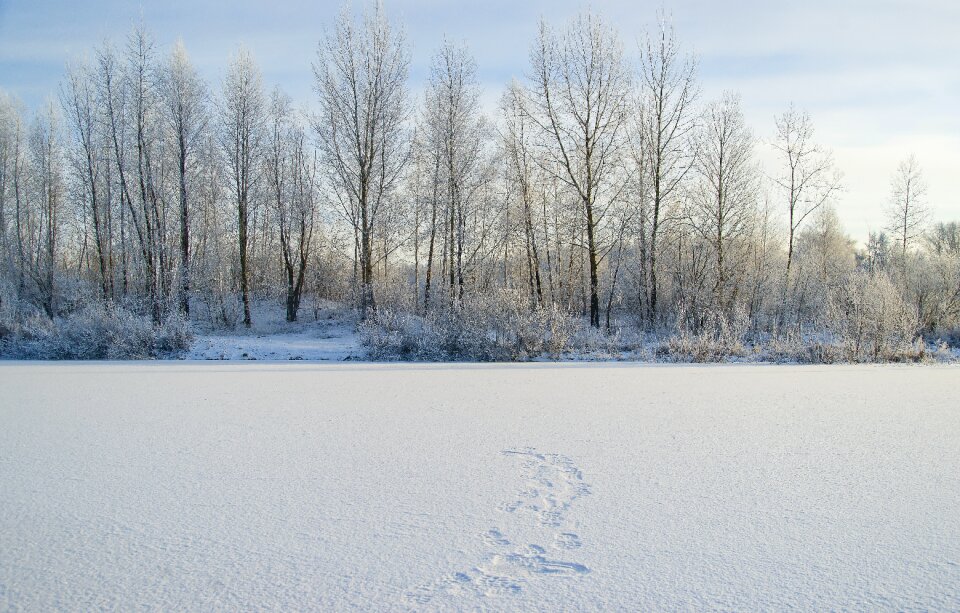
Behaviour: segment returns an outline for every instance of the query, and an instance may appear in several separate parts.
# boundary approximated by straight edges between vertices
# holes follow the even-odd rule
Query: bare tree
[[[123,70],[112,47],[105,44],[97,50],[97,103],[101,110],[101,117],[112,163],[107,169],[115,168],[117,189],[119,193],[120,277],[120,291],[124,297],[128,293],[129,270],[128,238],[127,233],[129,223],[128,219],[134,215],[131,187],[132,178],[127,159],[127,141],[126,128],[129,95],[125,86]],[[145,244],[140,226],[135,225],[142,251],[146,255]]]
[[[180,282],[178,290],[180,312],[189,316],[191,283],[190,248],[190,208],[188,196],[188,177],[194,163],[193,156],[207,123],[206,92],[203,83],[190,61],[182,41],[178,41],[167,61],[163,77],[163,91],[166,114],[173,137],[175,150],[180,224]]]
[[[805,219],[838,194],[841,189],[841,174],[835,169],[832,154],[814,142],[814,128],[809,114],[797,110],[791,105],[788,110],[776,118],[777,134],[772,146],[780,155],[784,170],[774,180],[786,196],[789,218],[786,269],[788,279],[793,261],[796,233]]]
[[[414,248],[415,302],[419,305],[420,236],[423,223],[427,226],[427,244],[426,263],[424,275],[424,312],[430,309],[437,235],[437,225],[441,192],[441,161],[442,153],[439,148],[430,146],[430,141],[424,136],[427,131],[424,125],[427,113],[421,115],[419,130],[415,132],[412,142],[412,162],[409,180],[414,202],[414,219],[413,238]]]
[[[929,220],[929,210],[925,201],[927,191],[927,187],[920,164],[913,154],[900,163],[891,181],[890,204],[888,211],[888,230],[900,246],[902,262],[905,268],[909,248],[922,234]]]
[[[59,119],[51,101],[44,112],[37,114],[30,136],[30,152],[33,169],[33,205],[31,213],[33,221],[27,224],[30,237],[29,271],[36,287],[38,302],[48,317],[52,319],[56,313],[56,283],[57,259],[62,221],[61,216],[64,197],[64,181],[61,173],[63,164],[59,130]]]
[[[377,4],[356,24],[345,7],[335,27],[321,42],[314,68],[320,110],[315,122],[323,165],[344,216],[354,229],[360,272],[360,310],[364,318],[376,308],[373,287],[373,238],[408,158],[406,122],[408,114],[406,84],[409,56],[403,33],[388,22],[381,5]]]
[[[620,41],[609,26],[597,16],[587,13],[574,19],[559,37],[542,21],[538,38],[531,53],[531,86],[527,94],[529,114],[544,135],[547,157],[542,166],[576,194],[581,206],[589,271],[589,309],[591,326],[600,328],[599,283],[599,268],[601,257],[598,230],[608,207],[616,198],[623,183],[615,180],[622,172],[631,82]]]
[[[9,241],[12,198],[10,194],[14,181],[16,169],[16,161],[14,155],[17,149],[17,136],[19,129],[20,113],[11,99],[5,92],[0,91],[0,283],[4,280],[11,271],[12,267],[12,253]],[[4,297],[0,296],[0,302]]]
[[[100,136],[96,96],[89,67],[83,64],[75,64],[69,67],[65,85],[61,87],[61,102],[68,119],[76,149],[75,165],[85,192],[85,201],[88,205],[99,272],[102,297],[108,300],[113,296],[112,247],[110,239],[111,209],[109,201],[104,198],[103,174],[105,169],[101,153],[104,149]]]
[[[744,121],[739,96],[727,92],[720,101],[709,104],[697,136],[696,165],[699,182],[689,203],[693,227],[710,246],[714,255],[714,294],[717,304],[723,308],[728,307],[727,298],[732,290],[735,295],[737,287],[727,287],[740,264],[730,253],[738,241],[748,234],[755,210],[757,191],[757,169],[753,159],[753,137]]]
[[[503,127],[501,139],[507,170],[508,181],[516,186],[520,201],[528,275],[529,289],[534,305],[541,305],[544,300],[543,283],[541,277],[540,249],[538,247],[535,213],[538,207],[537,187],[537,163],[534,150],[533,131],[535,127],[527,116],[523,104],[523,91],[518,83],[513,81],[501,99],[501,112],[503,116]]]
[[[221,104],[221,144],[228,166],[232,191],[237,212],[241,296],[243,305],[243,322],[246,327],[251,327],[249,287],[250,277],[248,255],[250,222],[253,192],[260,177],[260,162],[266,110],[261,74],[249,51],[241,49],[234,58],[224,81]]]
[[[645,179],[651,202],[642,199],[642,210],[640,216],[640,271],[641,289],[640,302],[648,323],[653,323],[656,316],[659,293],[658,272],[658,258],[661,247],[660,240],[668,209],[692,168],[694,156],[689,142],[696,124],[694,105],[698,94],[696,79],[696,62],[693,56],[683,56],[673,28],[666,16],[661,15],[658,32],[654,35],[647,35],[641,47],[639,98],[642,168],[650,177]]]
[[[276,88],[271,95],[269,119],[269,144],[266,159],[266,174],[279,236],[281,253],[286,289],[286,319],[290,322],[296,321],[304,285],[306,269],[310,255],[314,224],[317,194],[315,157],[307,150],[306,136],[302,127],[296,122],[291,106],[291,98]]]
[[[166,235],[166,208],[162,191],[163,155],[163,143],[159,112],[158,80],[154,58],[154,42],[141,25],[128,38],[126,64],[122,86],[126,91],[131,135],[136,156],[135,187],[128,202],[131,222],[135,228],[143,259],[146,287],[154,323],[160,323],[164,312],[170,274]]]
[[[445,41],[434,57],[432,62],[428,88],[423,131],[427,146],[436,149],[440,162],[438,167],[445,206],[444,236],[450,296],[452,300],[462,300],[464,289],[464,250],[466,238],[466,218],[472,199],[484,178],[483,147],[486,134],[486,125],[480,113],[479,102],[480,91],[476,75],[476,64],[466,49]]]
[[[31,219],[27,198],[29,190],[28,180],[25,130],[22,118],[18,112],[12,127],[12,141],[11,166],[14,213],[14,233],[16,245],[17,277],[17,289],[18,295],[22,295],[26,282],[26,266],[28,254],[33,252],[25,244],[24,233],[30,235]]]

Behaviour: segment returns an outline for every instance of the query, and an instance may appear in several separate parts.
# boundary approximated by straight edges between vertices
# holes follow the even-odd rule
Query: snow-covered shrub
[[[175,308],[161,325],[155,328],[154,349],[154,356],[174,355],[188,351],[193,343],[194,335],[190,322]]]
[[[381,307],[374,316],[359,323],[359,333],[361,342],[367,349],[369,355],[374,359],[430,359],[421,355],[422,332],[425,323],[423,318],[407,313]]]
[[[243,313],[242,301],[236,292],[216,289],[199,292],[198,296],[202,307],[202,313],[210,326],[215,329],[220,328],[234,329],[240,321]]]
[[[908,307],[900,293],[885,273],[873,273],[858,271],[851,274],[848,282],[838,287],[828,306],[828,328],[835,334],[837,342],[845,351],[847,360],[856,362],[917,360],[924,357],[924,346],[919,340],[919,323],[916,311]]]
[[[2,343],[4,338],[12,334],[15,328],[15,323],[21,310],[17,297],[12,284],[0,277],[0,343]]]
[[[756,347],[757,354],[760,361],[780,363],[829,364],[847,361],[847,355],[843,347],[834,341],[820,334],[812,334],[804,338],[795,334],[785,334],[764,339],[763,343]]]
[[[538,356],[543,354],[556,356],[571,349],[571,341],[580,324],[564,310],[555,305],[536,306],[532,309],[525,301],[514,299],[507,295],[494,300],[486,305],[490,310],[487,314],[489,325],[494,328],[497,337],[508,349],[512,349],[512,359]]]
[[[576,319],[557,306],[531,307],[527,299],[512,292],[500,291],[487,294],[467,296],[453,305],[434,307],[424,315],[415,315],[405,311],[381,307],[375,315],[360,325],[361,340],[374,358],[392,358],[420,360],[456,360],[499,361],[528,359],[546,354],[556,356],[571,349],[571,340],[581,325]]]
[[[566,343],[566,349],[562,353],[570,354],[574,357],[580,357],[592,359],[608,359],[621,357],[623,351],[634,350],[642,347],[642,342],[635,339],[631,342],[623,337],[620,329],[608,330],[604,328],[597,328],[587,325],[585,321],[567,315],[566,322],[571,328],[569,338]]]
[[[8,358],[53,360],[144,359],[177,353],[188,348],[193,337],[188,324],[178,316],[172,317],[159,326],[154,326],[149,317],[142,316],[122,307],[100,304],[92,304],[66,316],[52,320],[38,314],[25,318],[0,342],[0,356]]]
[[[113,309],[103,306],[93,306],[81,310],[66,317],[58,322],[57,329],[58,342],[50,347],[55,353],[48,359],[142,359],[150,357],[153,338],[153,329],[149,320],[122,309]]]
[[[29,359],[33,357],[27,349],[32,343],[49,339],[53,333],[53,322],[46,317],[35,311],[21,313],[15,318],[5,319],[0,325],[0,357],[20,359]]]
[[[658,357],[678,361],[705,362],[717,362],[732,358],[745,357],[752,351],[745,340],[750,327],[750,322],[745,311],[739,307],[729,310],[714,308],[705,308],[697,319],[686,318],[683,306],[678,309],[678,316],[675,333],[658,343],[654,353]]]

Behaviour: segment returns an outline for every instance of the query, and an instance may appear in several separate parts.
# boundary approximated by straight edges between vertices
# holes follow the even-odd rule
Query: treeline
[[[777,168],[764,172],[758,161],[759,140],[746,123],[737,93],[705,101],[698,86],[696,59],[682,48],[667,21],[629,45],[597,14],[584,13],[561,27],[541,22],[523,79],[507,84],[493,116],[484,114],[476,64],[465,46],[445,40],[434,53],[424,96],[413,97],[408,80],[410,52],[403,32],[377,5],[358,18],[345,10],[320,42],[312,67],[316,97],[299,109],[280,88],[267,89],[252,54],[242,49],[233,56],[221,83],[208,83],[198,75],[181,42],[162,55],[147,30],[138,27],[119,44],[106,43],[71,61],[56,97],[29,117],[20,103],[0,93],[0,336],[22,338],[89,309],[146,320],[166,338],[187,338],[180,330],[190,320],[214,326],[251,325],[257,302],[281,302],[290,322],[300,317],[303,301],[333,300],[356,306],[367,343],[381,353],[419,357],[503,357],[567,351],[615,339],[661,337],[665,353],[723,355],[779,343],[838,348],[837,359],[894,359],[928,351],[920,338],[954,340],[960,321],[960,231],[956,223],[930,223],[921,166],[909,156],[890,180],[889,227],[859,249],[836,220],[844,185],[830,153],[817,139],[809,114],[788,105],[773,126]]]

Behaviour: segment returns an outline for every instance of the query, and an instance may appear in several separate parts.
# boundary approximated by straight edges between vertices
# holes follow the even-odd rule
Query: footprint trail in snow
[[[544,576],[564,577],[581,575],[591,572],[585,565],[563,559],[557,559],[542,546],[534,543],[522,544],[513,542],[500,528],[494,527],[479,535],[488,551],[480,563],[469,570],[451,573],[438,580],[417,587],[404,594],[411,604],[424,605],[439,597],[460,597],[471,594],[481,597],[496,597],[520,593],[528,583]],[[503,455],[521,458],[524,483],[515,500],[501,505],[498,509],[519,518],[531,517],[535,526],[549,529],[552,533],[552,548],[566,554],[582,546],[580,537],[571,530],[566,515],[575,500],[590,493],[590,486],[583,481],[582,473],[571,459],[559,454],[541,453],[532,448],[504,450]]]
[[[582,479],[582,473],[570,458],[559,454],[546,454],[538,453],[533,449],[527,448],[522,450],[507,450],[502,453],[522,458],[525,476],[527,480],[525,488],[520,491],[516,500],[501,506],[501,510],[512,513],[521,512],[533,513],[543,526],[559,527],[564,522],[566,513],[574,501],[590,492],[589,487]]]

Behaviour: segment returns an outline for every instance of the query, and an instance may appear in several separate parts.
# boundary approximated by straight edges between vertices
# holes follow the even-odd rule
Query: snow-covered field
[[[620,364],[432,365],[159,362],[143,363],[0,363],[0,610],[451,610],[957,610],[960,606],[960,371],[957,367],[767,366],[666,367]]]

